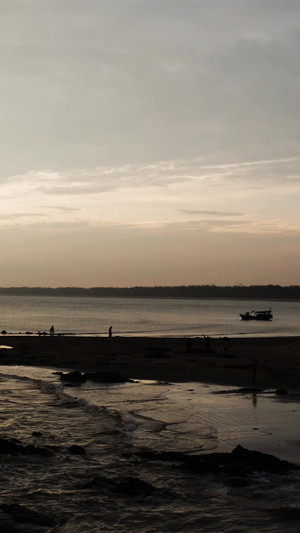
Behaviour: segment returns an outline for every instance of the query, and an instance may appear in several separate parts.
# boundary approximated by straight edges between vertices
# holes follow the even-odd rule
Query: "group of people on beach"
[[[50,336],[54,336],[55,334],[55,329],[53,324],[50,328],[49,333],[50,331]],[[108,336],[111,337],[112,337],[112,326],[109,327]]]
[[[228,353],[230,339],[227,337],[223,337],[220,341],[219,349],[219,353],[223,355],[227,355]],[[205,351],[209,353],[213,352],[212,351],[211,342],[211,337],[208,335],[202,334],[203,339],[204,337],[205,343]],[[255,381],[256,379],[257,370],[258,366],[258,361],[255,357],[252,361],[251,365],[252,371],[252,381]],[[191,352],[192,348],[194,344],[194,339],[189,337],[186,341],[186,348],[188,352]]]

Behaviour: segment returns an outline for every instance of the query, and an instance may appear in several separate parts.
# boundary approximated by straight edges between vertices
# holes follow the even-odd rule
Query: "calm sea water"
[[[56,333],[70,333],[78,335],[106,335],[111,324],[115,335],[175,336],[182,335],[197,335],[206,334],[218,336],[228,335],[232,336],[241,335],[256,336],[265,335],[269,336],[300,335],[300,301],[207,300],[181,299],[156,299],[49,297],[38,297],[0,296],[0,331],[5,330],[9,333],[17,333],[45,331],[49,332],[50,325],[54,324]],[[240,319],[239,313],[254,310],[267,309],[272,306],[274,318],[272,322],[245,322]]]

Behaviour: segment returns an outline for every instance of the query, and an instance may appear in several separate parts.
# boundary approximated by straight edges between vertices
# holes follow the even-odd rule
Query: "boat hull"
[[[273,317],[272,314],[260,315],[241,314],[240,314],[242,320],[248,321],[252,320],[261,321],[268,321],[272,320]]]

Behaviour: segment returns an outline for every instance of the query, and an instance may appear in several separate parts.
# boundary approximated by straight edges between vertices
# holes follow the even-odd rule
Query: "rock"
[[[56,525],[55,521],[53,519],[35,511],[27,508],[24,506],[17,504],[1,504],[0,509],[12,517],[16,521],[20,523],[30,523],[46,527],[52,527]]]
[[[73,455],[85,455],[85,450],[82,446],[76,445],[72,445],[68,448],[67,452]]]
[[[2,330],[1,334],[4,335],[8,334],[7,333],[7,331],[6,330]]]
[[[34,437],[42,437],[43,435],[43,433],[42,432],[34,431],[32,433],[33,438]]]
[[[210,454],[208,455],[190,456],[186,456],[182,464],[183,467],[190,469],[198,473],[204,474],[207,473],[219,473],[221,466],[214,458],[211,462],[210,456],[216,454]]]
[[[276,395],[287,395],[288,393],[289,392],[285,389],[277,389],[275,392]]]
[[[86,378],[84,374],[81,374],[81,372],[77,370],[76,371],[72,371],[66,374],[61,373],[60,380],[65,382],[82,383],[86,381]]]
[[[300,466],[279,459],[271,455],[246,449],[239,445],[230,453],[214,453],[197,455],[191,456],[179,453],[165,452],[159,453],[144,451],[138,454],[146,460],[171,461],[181,463],[181,468],[187,468],[196,472],[203,473],[211,472],[213,473],[222,472],[226,473],[235,478],[243,478],[244,475],[256,472],[265,472],[279,474],[293,470],[300,470]]]
[[[89,373],[85,373],[84,376],[86,380],[89,380],[104,383],[124,383],[129,382],[133,383],[134,381],[116,372],[112,372],[100,371],[99,372]]]
[[[155,489],[153,485],[142,480],[138,478],[132,477],[127,477],[122,480],[118,481],[114,489],[114,492],[123,493],[131,495],[147,495],[152,493]]]
[[[45,448],[40,448],[33,445],[28,445],[24,446],[21,444],[15,441],[6,440],[0,437],[0,454],[15,455],[21,454],[26,455],[34,455],[34,454],[47,457],[52,457],[53,453],[49,450]]]
[[[220,464],[228,468],[234,464],[242,470],[242,471],[247,470],[252,472],[256,471],[260,471],[278,474],[292,470],[299,470],[300,467],[291,463],[279,459],[274,456],[260,452],[246,449],[239,445],[229,454],[210,454],[212,461],[214,455],[219,465]]]

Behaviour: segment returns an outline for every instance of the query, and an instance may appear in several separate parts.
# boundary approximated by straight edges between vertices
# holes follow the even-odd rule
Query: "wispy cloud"
[[[185,209],[181,209],[180,211],[186,214],[195,215],[207,215],[224,217],[228,217],[243,216],[243,214],[241,213],[233,212],[233,213],[218,211],[199,210]]]

